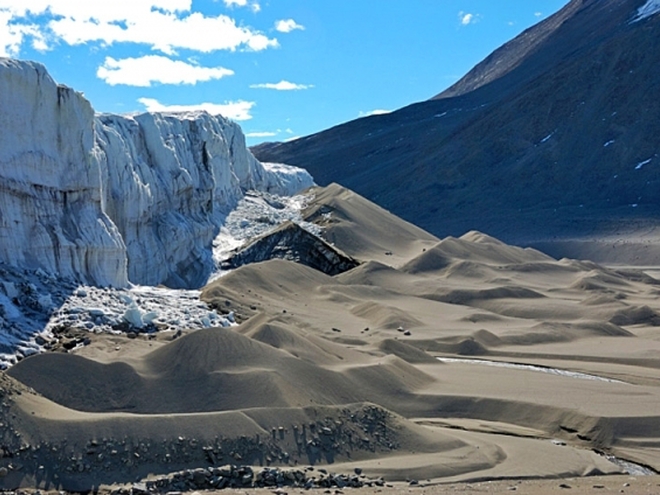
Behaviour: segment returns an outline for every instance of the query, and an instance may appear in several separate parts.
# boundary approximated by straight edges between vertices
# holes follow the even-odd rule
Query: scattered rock
[[[133,483],[130,488],[119,488],[112,491],[110,495],[144,495],[152,493],[164,493],[168,495],[180,495],[187,491],[254,488],[275,488],[274,493],[280,495],[288,495],[282,487],[303,488],[307,489],[320,488],[326,488],[326,493],[332,493],[329,489],[334,488],[335,495],[341,495],[340,489],[347,487],[355,488],[383,486],[384,482],[382,477],[374,480],[362,479],[356,474],[352,475],[330,473],[324,469],[319,469],[320,476],[316,477],[308,469],[294,469],[266,467],[256,472],[249,466],[226,465],[226,466],[202,469],[202,468],[182,471],[169,476]]]

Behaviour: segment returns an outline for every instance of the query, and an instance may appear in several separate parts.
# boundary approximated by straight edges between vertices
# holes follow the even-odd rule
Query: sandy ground
[[[270,494],[287,495],[314,493],[328,493],[334,495],[354,493],[358,495],[418,495],[455,494],[474,495],[489,494],[493,495],[513,493],[535,495],[548,495],[577,493],[588,494],[611,493],[633,495],[657,495],[660,491],[660,477],[656,476],[639,477],[624,475],[555,479],[521,479],[478,481],[466,483],[421,484],[413,487],[408,483],[388,483],[385,487],[379,488],[315,489],[311,491],[293,488],[266,489],[268,488],[228,489],[220,491],[207,490],[193,493],[240,495],[266,495]],[[98,493],[102,495],[110,493],[111,489],[102,487]],[[44,495],[60,493],[52,491],[40,491]],[[33,489],[26,489],[23,493],[34,493]]]
[[[559,480],[506,480],[451,484],[439,484],[414,487],[404,484],[382,488],[365,488],[356,490],[346,489],[342,493],[349,493],[391,495],[431,495],[449,493],[456,493],[468,495],[491,494],[508,494],[512,493],[536,495],[554,495],[560,493],[568,494],[573,493],[622,493],[630,495],[655,495],[660,493],[660,480],[657,476],[640,478],[625,476],[609,476],[607,477],[571,478]],[[264,493],[272,493],[272,490],[258,489],[256,490],[231,490],[237,493],[250,495]],[[282,490],[289,494],[302,493],[306,492],[295,490]],[[330,490],[330,493],[338,495],[337,490]]]
[[[556,260],[538,251],[513,247],[476,232],[441,241],[344,189],[333,185],[317,191],[304,216],[324,227],[325,238],[362,265],[333,277],[291,261],[275,260],[244,266],[204,287],[202,297],[216,307],[236,312],[239,327],[207,329],[150,340],[95,335],[91,345],[70,354],[52,353],[28,358],[1,375],[3,443],[7,448],[0,461],[8,470],[0,485],[76,489],[138,479],[149,475],[225,463],[258,465],[326,465],[333,472],[349,472],[359,466],[365,475],[402,483],[382,492],[443,493],[497,493],[516,490],[522,493],[601,492],[660,493],[657,477],[621,476],[625,471],[660,471],[660,283],[645,271],[572,260]],[[411,478],[420,482],[429,487],[408,487]],[[611,456],[640,465],[625,465]],[[489,483],[485,479],[513,480]]]

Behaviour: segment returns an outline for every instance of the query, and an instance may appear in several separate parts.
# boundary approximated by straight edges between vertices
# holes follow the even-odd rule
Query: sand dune
[[[331,184],[325,188],[314,191],[315,200],[307,209],[305,213],[307,219],[325,227],[324,237],[330,242],[335,244],[352,257],[365,261],[372,260],[379,261],[392,266],[397,266],[408,261],[411,257],[438,242],[437,238],[417,227],[402,220],[353,192],[336,184]]]
[[[603,267],[587,261],[555,260],[535,250],[512,247],[477,232],[440,241],[337,185],[312,191],[306,219],[324,225],[327,240],[362,264],[336,277],[290,261],[276,259],[243,266],[205,287],[201,297],[220,311],[234,311],[240,326],[191,331],[174,340],[94,336],[92,345],[68,354],[45,354],[25,359],[2,376],[2,390],[8,400],[0,421],[9,426],[4,439],[15,457],[1,457],[0,466],[20,461],[24,468],[0,480],[0,486],[39,484],[72,488],[92,483],[128,480],[154,472],[230,462],[285,465],[299,463],[330,464],[330,470],[361,467],[367,475],[442,481],[516,477],[558,477],[621,472],[621,468],[594,452],[609,453],[660,470],[660,357],[658,281],[642,271]],[[534,364],[536,368],[500,367],[486,361]],[[34,458],[20,452],[21,441],[37,447]],[[439,362],[437,356],[481,360]],[[50,474],[39,481],[38,465],[46,466]],[[65,469],[59,482],[53,475],[57,469]]]

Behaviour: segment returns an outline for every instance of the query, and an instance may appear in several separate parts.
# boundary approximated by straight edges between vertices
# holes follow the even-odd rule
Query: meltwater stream
[[[436,360],[446,363],[455,363],[481,365],[538,372],[572,378],[622,384],[627,383],[622,381],[578,372],[561,369],[542,366],[486,360],[437,357]]]
[[[649,476],[658,474],[657,472],[645,466],[640,465],[626,460],[621,459],[611,455],[603,455],[607,460],[623,469],[627,474],[635,476]]]
[[[579,379],[621,384],[626,384],[622,381],[578,372],[555,368],[542,366],[476,359],[466,359],[458,358],[436,357],[439,362],[449,363],[470,364],[506,368],[545,373],[572,378]],[[655,471],[645,466],[607,454],[600,454],[614,464],[618,466],[628,474],[641,476],[658,474]]]

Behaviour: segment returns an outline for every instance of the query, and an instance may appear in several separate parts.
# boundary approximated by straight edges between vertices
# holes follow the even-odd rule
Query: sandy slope
[[[393,481],[411,479],[448,482],[500,478],[550,478],[619,473],[621,468],[595,452],[610,453],[660,470],[660,283],[641,271],[607,268],[585,261],[555,260],[535,250],[512,247],[477,232],[441,241],[334,184],[315,193],[305,216],[324,226],[326,239],[363,264],[334,278],[290,261],[274,260],[241,267],[204,288],[203,298],[218,307],[235,311],[243,323],[235,328],[199,330],[172,341],[100,337],[76,354],[47,354],[26,359],[2,376],[4,442],[9,448],[0,465],[22,465],[0,480],[0,487],[16,484],[71,488],[133,480],[138,476],[215,463],[330,464],[336,472],[360,466],[368,476],[382,476]],[[536,364],[546,369],[497,368],[482,361]],[[439,362],[436,357],[478,359],[483,362]],[[580,372],[574,376],[547,372],[549,368]]]

